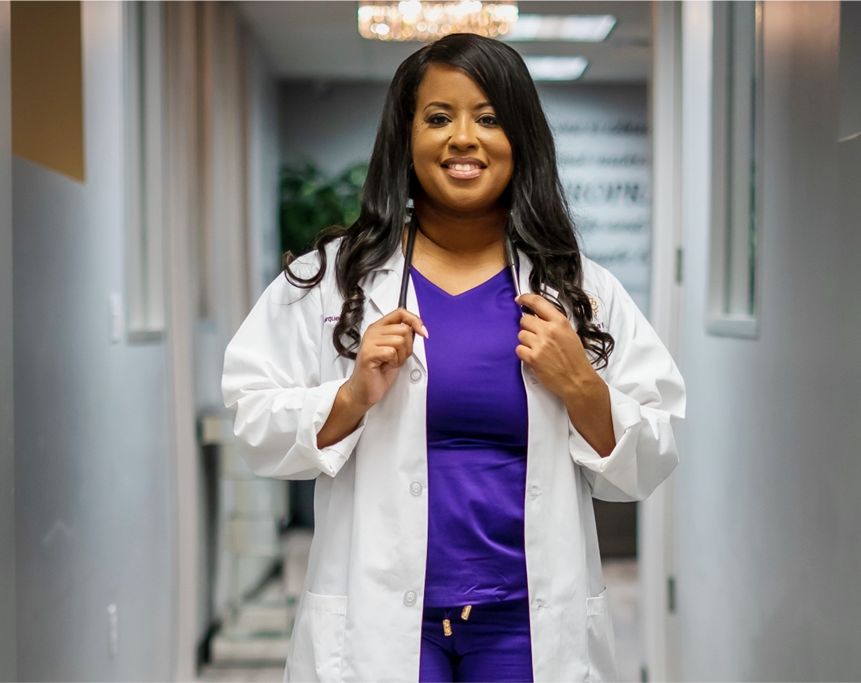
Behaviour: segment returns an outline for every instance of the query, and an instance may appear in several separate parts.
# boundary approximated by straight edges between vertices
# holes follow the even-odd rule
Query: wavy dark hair
[[[431,62],[457,67],[474,80],[487,97],[512,148],[513,175],[503,197],[509,208],[507,230],[514,246],[527,255],[533,264],[529,285],[532,291],[546,295],[562,313],[567,308],[575,319],[578,333],[595,366],[606,367],[614,346],[612,335],[597,328],[588,296],[582,290],[582,263],[575,227],[559,180],[554,140],[529,71],[518,53],[503,42],[470,34],[451,34],[414,52],[399,66],[389,87],[363,190],[360,215],[352,225],[329,227],[313,243],[321,261],[317,273],[305,278],[290,270],[293,254],[285,253],[284,274],[291,283],[306,290],[320,283],[327,269],[326,244],[342,237],[335,263],[337,285],[344,300],[340,318],[333,331],[333,343],[340,356],[356,359],[365,297],[360,281],[401,247],[406,217],[406,200],[420,187],[411,166],[410,140],[419,83]],[[559,291],[558,299],[544,291],[547,285]]]

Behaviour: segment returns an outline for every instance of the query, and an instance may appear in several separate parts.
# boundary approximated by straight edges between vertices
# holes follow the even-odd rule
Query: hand
[[[418,333],[427,338],[427,330],[419,317],[400,307],[367,327],[361,341],[352,375],[346,384],[354,404],[366,410],[381,400],[394,381],[400,367],[412,353],[414,333]]]
[[[521,330],[518,334],[519,345],[515,349],[517,356],[527,365],[546,388],[567,403],[571,398],[584,391],[585,387],[593,386],[596,380],[603,382],[595,371],[586,355],[582,342],[567,317],[545,298],[533,293],[525,293],[514,299],[520,305],[526,305],[535,315],[523,315],[520,322]]]

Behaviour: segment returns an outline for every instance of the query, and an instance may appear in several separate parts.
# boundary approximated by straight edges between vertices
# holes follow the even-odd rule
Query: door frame
[[[651,304],[650,318],[654,327],[674,357],[678,357],[683,265],[681,206],[682,193],[681,150],[682,111],[681,102],[681,34],[682,2],[652,1],[652,63],[649,93],[649,114],[652,133],[652,235]],[[673,619],[670,609],[670,581],[675,573],[674,521],[675,513],[675,477],[671,477],[641,505],[638,517],[638,542],[641,639],[645,679],[651,681],[674,680],[674,668],[671,654]]]
[[[199,453],[196,430],[194,363],[194,284],[189,276],[194,240],[194,214],[192,181],[195,167],[195,99],[189,96],[195,81],[196,47],[194,7],[186,3],[165,3],[163,20],[165,60],[174,66],[165,71],[165,154],[167,159],[164,190],[166,223],[166,269],[167,329],[166,346],[168,377],[170,443],[174,467],[173,495],[174,505],[174,604],[173,672],[175,681],[192,681],[197,679],[197,630],[201,605],[200,596],[200,500]]]

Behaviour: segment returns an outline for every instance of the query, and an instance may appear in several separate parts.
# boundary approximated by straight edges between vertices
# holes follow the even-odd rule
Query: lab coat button
[[[415,591],[408,591],[404,594],[403,601],[404,605],[409,606],[413,606],[416,602],[417,596]]]
[[[421,495],[423,488],[422,484],[417,481],[413,481],[410,485],[410,491],[413,496],[417,496]]]
[[[417,383],[421,380],[422,376],[422,371],[416,368],[410,371],[410,379],[412,383]]]
[[[529,488],[529,494],[532,499],[537,498],[541,493],[541,487],[537,484],[532,484]]]
[[[545,603],[542,599],[538,598],[536,598],[533,602],[532,604],[534,609],[539,610],[537,609],[541,609],[545,607]]]

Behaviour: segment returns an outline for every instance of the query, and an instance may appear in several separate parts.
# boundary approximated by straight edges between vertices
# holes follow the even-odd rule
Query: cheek
[[[412,160],[416,168],[423,167],[427,167],[435,162],[437,155],[435,146],[428,139],[426,134],[419,134],[413,138],[411,149]]]
[[[492,152],[496,160],[496,164],[504,173],[500,174],[509,180],[513,172],[513,155],[512,150],[507,138],[496,140],[492,148]]]
[[[510,154],[502,159],[499,163],[501,171],[500,180],[505,186],[509,183],[513,175],[513,160]]]

